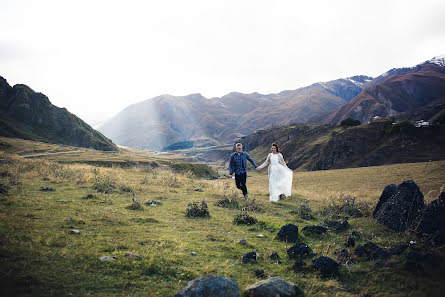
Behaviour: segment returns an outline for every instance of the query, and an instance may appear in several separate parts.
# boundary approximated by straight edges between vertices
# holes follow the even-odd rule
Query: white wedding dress
[[[291,192],[293,176],[292,170],[287,167],[280,153],[276,154],[271,153],[266,160],[260,167],[260,169],[264,167],[268,164],[269,182],[270,202],[275,202],[279,200],[279,197],[282,193],[286,196],[290,196]]]

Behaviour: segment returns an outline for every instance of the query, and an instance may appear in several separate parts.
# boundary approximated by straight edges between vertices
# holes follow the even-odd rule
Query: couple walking
[[[249,160],[258,172],[266,166],[268,165],[269,185],[270,198],[269,202],[275,202],[281,199],[282,195],[289,196],[291,195],[292,180],[292,170],[288,168],[281,153],[277,144],[272,142],[271,148],[271,152],[267,157],[263,165],[257,166],[254,160],[250,157],[248,153],[243,152],[243,147],[241,143],[236,143],[236,152],[231,155],[229,165],[229,173],[231,178],[234,173],[235,175],[235,180],[237,188],[242,190],[244,197],[247,197],[248,193],[246,186],[247,172],[247,160]]]

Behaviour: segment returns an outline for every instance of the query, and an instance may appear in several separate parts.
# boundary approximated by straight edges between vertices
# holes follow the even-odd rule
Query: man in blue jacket
[[[229,167],[229,172],[231,179],[234,172],[235,174],[235,180],[237,188],[242,190],[243,196],[247,199],[248,193],[246,185],[247,173],[247,160],[249,160],[256,169],[257,166],[255,161],[251,158],[247,152],[243,152],[243,147],[241,143],[236,143],[236,152],[232,153],[230,158]]]

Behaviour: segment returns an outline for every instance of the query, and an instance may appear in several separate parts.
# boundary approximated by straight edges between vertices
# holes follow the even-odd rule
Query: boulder
[[[280,258],[280,257],[277,252],[272,252],[270,256],[269,257],[270,259],[275,260],[279,260]]]
[[[255,273],[258,278],[265,278],[264,270],[256,270]]]
[[[296,260],[296,261],[293,266],[292,268],[294,271],[295,272],[299,272],[303,270],[305,263],[301,260]]]
[[[334,260],[330,258],[325,256],[322,256],[312,261],[312,267],[316,270],[320,272],[323,277],[327,277],[337,275],[338,273],[339,264]]]
[[[242,260],[244,263],[255,262],[256,262],[257,258],[257,253],[255,252],[250,252],[243,255]]]
[[[396,232],[402,232],[408,229],[419,216],[424,208],[424,197],[420,190],[413,180],[406,180],[398,186],[392,184],[385,187],[373,213],[373,217],[377,220],[377,222]]]
[[[296,242],[298,238],[298,226],[297,226],[293,224],[288,224],[281,227],[281,228],[277,235],[277,239],[284,241],[291,242]]]
[[[346,247],[351,247],[355,246],[355,241],[354,237],[350,235],[350,237],[349,235],[346,241],[345,244]]]
[[[327,228],[323,226],[311,225],[307,225],[302,229],[302,233],[309,236],[313,235],[318,236],[325,234],[327,232]]]
[[[300,289],[293,283],[277,277],[273,277],[266,280],[263,280],[250,286],[245,289],[244,296],[247,297],[273,297],[277,296],[282,297],[304,297],[304,292]]]
[[[338,261],[342,263],[346,263],[350,258],[350,254],[348,250],[343,248],[339,248],[335,250],[334,250],[333,254],[334,254]]]
[[[234,280],[220,276],[206,275],[193,280],[187,283],[187,285],[177,293],[173,297],[206,297],[210,296],[217,297],[240,297],[239,289],[237,284]]]
[[[349,224],[347,219],[342,219],[344,220],[340,221],[333,226],[333,231],[337,233],[343,232],[347,230],[349,228]]]
[[[389,253],[386,250],[371,242],[367,242],[366,244],[358,246],[355,250],[355,254],[359,257],[365,257],[367,260],[384,259],[389,257]]]
[[[313,257],[313,253],[312,250],[307,244],[303,243],[298,243],[296,244],[287,250],[287,252],[289,259],[296,259],[294,260],[302,259],[308,257]]]
[[[421,236],[427,236],[435,242],[440,244],[445,243],[445,192],[442,192],[437,199],[432,202],[425,208],[420,217],[417,224],[416,233]]]

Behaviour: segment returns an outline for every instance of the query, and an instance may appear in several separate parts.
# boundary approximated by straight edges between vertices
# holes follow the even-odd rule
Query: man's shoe
[[[285,195],[281,194],[279,196],[279,200],[283,200],[283,196]]]

